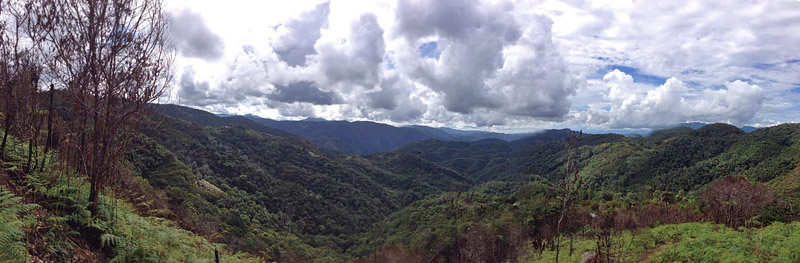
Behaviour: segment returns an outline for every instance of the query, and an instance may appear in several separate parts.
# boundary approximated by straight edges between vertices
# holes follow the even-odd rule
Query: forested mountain
[[[321,148],[351,154],[367,154],[394,150],[409,143],[432,139],[451,141],[475,141],[490,138],[496,138],[506,140],[520,139],[530,134],[508,134],[478,131],[465,131],[446,128],[436,128],[424,126],[415,126],[397,127],[385,124],[367,121],[330,121],[319,119],[310,119],[298,121],[279,121],[261,118],[253,115],[248,115],[244,117],[264,126],[278,129],[307,138],[313,142]],[[242,118],[234,116],[229,118]]]
[[[111,190],[132,206],[125,213],[130,227],[165,227],[137,220],[134,215],[175,220],[176,226],[227,245],[228,249],[267,259],[288,262],[342,262],[360,259],[365,261],[446,262],[550,261],[554,256],[553,243],[560,232],[572,239],[581,252],[589,250],[602,255],[626,253],[635,258],[690,242],[685,236],[665,235],[657,226],[668,223],[705,231],[704,225],[684,225],[690,222],[718,222],[734,227],[798,219],[798,213],[792,208],[800,204],[800,124],[784,124],[747,133],[729,124],[711,124],[695,129],[680,127],[656,131],[646,137],[627,137],[616,134],[582,134],[567,130],[547,130],[518,140],[484,139],[473,141],[451,141],[431,139],[410,143],[392,151],[364,155],[326,154],[326,149],[288,132],[264,126],[248,118],[218,116],[202,111],[176,106],[153,106],[154,112],[145,119],[126,157],[131,177]],[[565,166],[579,167],[573,178],[581,178],[573,203],[566,211],[561,200],[569,193],[564,186]],[[639,244],[643,251],[622,251],[612,247],[600,247],[600,233],[614,244]],[[138,242],[164,242],[137,235],[125,234],[118,228],[103,229],[107,233]],[[641,237],[619,238],[631,231],[646,231],[661,244]],[[729,202],[753,202],[753,207],[722,211]],[[45,192],[53,200],[73,200],[71,196],[58,192]],[[681,254],[658,254],[657,258],[679,260]],[[597,223],[586,216],[592,213],[612,223]],[[558,227],[559,213],[563,212],[571,218]],[[461,132],[417,127],[430,133]],[[25,151],[16,150],[14,160],[24,161]],[[772,251],[785,251],[784,243],[775,243]],[[226,258],[248,261],[248,257],[222,255]],[[559,257],[575,258],[573,253],[562,252]],[[9,180],[12,189],[17,189],[19,181]],[[725,195],[736,200],[711,198]],[[80,232],[91,229],[74,225]],[[572,147],[567,138],[577,138]],[[117,253],[129,253],[120,246]],[[208,251],[204,244],[198,251]]]
[[[352,154],[365,154],[392,150],[408,143],[429,139],[430,135],[413,129],[372,122],[362,121],[353,122],[345,121],[324,121],[314,120],[292,121],[278,121],[251,116],[247,116],[248,119],[265,126],[281,130],[307,138],[322,148]]]
[[[131,156],[134,166],[144,178],[167,190],[171,200],[196,213],[190,217],[197,225],[210,218],[219,225],[219,231],[228,234],[227,239],[236,241],[244,249],[256,251],[273,241],[270,236],[258,235],[277,231],[299,236],[307,243],[317,247],[328,247],[344,253],[356,236],[401,206],[436,193],[467,190],[470,181],[450,170],[420,159],[414,163],[413,158],[388,158],[376,162],[355,156],[345,156],[331,159],[314,146],[297,141],[290,136],[278,136],[227,122],[222,127],[215,122],[209,125],[205,117],[201,123],[172,118],[153,118],[153,125],[146,125],[141,140],[150,146],[136,149]],[[423,169],[425,173],[407,173],[406,168]],[[218,194],[207,194],[209,188]],[[165,159],[160,155],[176,156]],[[177,174],[179,179],[172,178]]]
[[[279,129],[275,129],[268,126],[261,125],[241,116],[219,116],[205,111],[177,105],[169,104],[151,104],[149,105],[155,113],[164,116],[196,123],[201,125],[217,127],[220,127],[232,125],[240,125],[252,129],[273,135],[280,136],[287,136],[291,133]]]
[[[509,134],[480,131],[466,131],[447,128],[438,128],[423,126],[414,126],[398,127],[385,124],[367,121],[330,121],[322,119],[309,119],[297,121],[280,121],[262,118],[252,115],[241,116],[233,115],[217,115],[204,111],[187,107],[169,104],[151,104],[154,111],[162,115],[194,122],[199,124],[217,127],[232,125],[241,125],[259,131],[279,136],[297,135],[309,140],[325,151],[337,152],[360,155],[381,152],[391,151],[409,143],[432,139],[451,141],[474,141],[491,138],[509,141],[529,136],[530,134]]]
[[[523,140],[513,142],[483,141],[473,143],[428,141],[405,146],[397,151],[413,154],[463,173],[482,183],[463,193],[447,193],[415,203],[390,216],[374,233],[384,237],[384,248],[372,257],[383,259],[401,254],[408,258],[425,257],[444,262],[467,258],[488,261],[510,259],[526,262],[552,262],[555,256],[553,235],[558,232],[577,233],[590,236],[575,243],[581,253],[573,254],[573,237],[558,257],[569,262],[580,260],[583,252],[631,261],[640,261],[649,256],[666,261],[691,261],[701,255],[686,247],[716,247],[717,253],[752,260],[753,250],[740,251],[723,242],[727,239],[745,242],[746,238],[729,229],[728,237],[715,237],[702,225],[679,225],[699,232],[691,237],[664,233],[655,225],[707,221],[736,226],[766,225],[770,222],[798,220],[798,214],[794,207],[800,203],[800,124],[787,124],[761,129],[748,134],[733,126],[725,124],[711,124],[695,130],[685,127],[656,131],[651,137],[630,138],[614,135],[583,135],[572,155],[576,159],[581,191],[559,232],[557,227],[565,193],[562,183],[568,149],[563,144],[545,141],[525,144]],[[760,245],[776,254],[765,257],[772,260],[800,257],[784,241],[769,241],[774,245]],[[783,240],[784,236],[765,231],[766,240]],[[640,251],[613,247],[618,246],[639,246]],[[534,242],[530,250],[520,249],[526,242]],[[773,223],[772,230],[785,228],[781,223]],[[705,240],[705,245],[692,243],[695,238]],[[645,237],[636,237],[635,232],[646,231]],[[792,232],[790,239],[795,240],[800,236]],[[790,228],[800,227],[795,221]]]
[[[612,134],[584,134],[580,141],[581,173],[597,187],[616,190],[622,190],[647,185],[657,186],[670,191],[697,189],[719,177],[729,175],[748,175],[765,181],[773,177],[757,177],[754,169],[779,169],[759,174],[784,174],[797,163],[791,156],[797,149],[790,138],[797,138],[797,134],[790,131],[797,125],[784,125],[767,128],[747,133],[734,126],[725,124],[710,124],[694,130],[684,126],[653,132],[650,136],[633,138]],[[460,172],[478,181],[526,179],[528,175],[542,176],[551,180],[558,176],[565,150],[563,142],[570,130],[550,130],[522,139],[509,142],[498,140],[485,140],[474,142],[448,142],[433,140],[410,144],[395,151],[412,154]],[[747,163],[742,160],[761,160]]]
[[[446,141],[433,139],[412,143],[390,152],[373,154],[362,157],[347,155],[328,157],[312,145],[298,143],[285,137],[259,133],[241,126],[202,127],[195,123],[170,119],[163,121],[163,126],[145,133],[177,155],[196,174],[203,174],[203,180],[227,193],[242,192],[238,198],[251,199],[248,203],[261,205],[268,217],[283,218],[290,226],[287,235],[297,235],[305,246],[329,248],[332,254],[343,253],[355,257],[386,244],[402,247],[405,253],[431,255],[446,261],[447,255],[456,255],[451,246],[465,246],[459,240],[470,237],[468,231],[484,224],[503,224],[500,229],[482,229],[483,234],[518,235],[511,232],[527,228],[526,215],[539,214],[527,220],[546,226],[558,206],[550,201],[562,192],[555,183],[562,179],[568,151],[564,141],[575,132],[568,130],[549,130],[517,140],[484,139],[476,141]],[[595,198],[614,200],[621,195],[648,196],[655,190],[661,193],[699,193],[721,178],[741,174],[754,181],[783,186],[781,194],[796,194],[798,187],[772,181],[796,183],[800,129],[797,125],[781,125],[747,133],[736,127],[725,124],[710,124],[695,130],[684,126],[654,132],[648,137],[627,137],[615,134],[582,134],[573,154],[580,168],[578,175],[586,192],[584,205],[599,202]],[[510,244],[501,253],[503,258],[518,257],[517,245]],[[528,239],[550,235],[546,232],[525,234],[517,238]],[[686,216],[687,220],[669,219],[676,223],[701,219],[700,215]],[[773,218],[790,218],[780,206]],[[375,257],[398,252],[385,247]],[[234,227],[235,223],[220,217],[223,227]],[[337,203],[329,200],[362,200],[355,203]],[[233,210],[251,219],[260,216]],[[263,229],[277,229],[279,225],[264,224]],[[650,202],[638,197],[630,202]],[[668,207],[676,200],[667,199]],[[254,226],[239,225],[243,230]],[[295,189],[288,193],[279,189]]]

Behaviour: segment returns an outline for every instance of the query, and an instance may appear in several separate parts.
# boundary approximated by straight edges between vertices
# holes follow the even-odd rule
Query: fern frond
[[[105,233],[107,234],[102,234],[100,238],[101,240],[101,246],[105,248],[112,248],[118,246],[121,242],[122,238],[118,236],[111,234]]]
[[[24,214],[38,207],[37,205],[21,203],[21,198],[1,188],[0,189],[0,262],[24,262],[27,257],[27,253],[26,244],[20,241],[25,234],[21,227],[35,224],[35,219],[24,217]]]

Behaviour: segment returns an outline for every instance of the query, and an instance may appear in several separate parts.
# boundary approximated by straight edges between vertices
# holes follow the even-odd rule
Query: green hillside
[[[57,259],[83,250],[82,258],[164,262],[211,262],[215,247],[226,262],[275,260],[281,262],[347,262],[351,261],[406,262],[552,262],[557,240],[562,261],[579,261],[584,254],[627,262],[650,260],[657,262],[703,258],[703,248],[729,254],[732,259],[763,261],[790,259],[796,256],[787,250],[795,235],[798,213],[793,207],[800,204],[800,124],[785,124],[746,133],[731,125],[713,124],[694,130],[682,127],[658,131],[647,137],[628,137],[612,134],[583,134],[572,149],[564,145],[571,130],[552,130],[511,142],[494,139],[466,142],[429,140],[407,145],[395,151],[361,156],[327,153],[304,139],[240,123],[220,120],[219,116],[196,111],[186,115],[150,115],[126,153],[128,174],[102,195],[101,215],[93,218],[86,215],[87,179],[66,166],[51,164],[34,173],[22,173],[28,154],[25,143],[14,140],[11,157],[2,164],[6,216],[2,230],[11,248],[1,254]],[[572,159],[579,168],[580,188],[573,195],[563,187],[564,165]],[[723,242],[740,239],[759,248],[738,249]],[[562,202],[567,195],[573,196],[566,211]],[[43,155],[41,147],[36,148],[37,157]],[[558,224],[562,211],[567,219]],[[758,232],[762,239],[749,239]]]

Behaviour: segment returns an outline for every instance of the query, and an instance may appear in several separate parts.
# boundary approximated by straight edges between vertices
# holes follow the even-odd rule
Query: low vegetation
[[[137,205],[111,191],[101,196],[98,216],[92,217],[88,207],[89,184],[83,176],[57,162],[50,162],[34,172],[26,173],[20,170],[26,161],[24,145],[11,137],[7,159],[3,162],[2,177],[3,186],[1,209],[0,241],[3,245],[0,251],[0,259],[16,262],[29,262],[34,259],[58,262],[74,260],[84,261],[106,258],[111,262],[213,262],[215,249],[226,262],[257,262],[254,256],[246,254],[232,254],[225,245],[213,243],[202,237],[178,227],[175,222],[163,218],[140,215],[133,207]]]

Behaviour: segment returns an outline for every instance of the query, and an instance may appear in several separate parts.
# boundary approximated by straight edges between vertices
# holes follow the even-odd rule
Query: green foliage
[[[23,239],[25,235],[23,227],[34,227],[36,223],[34,219],[28,214],[31,210],[36,209],[38,206],[34,204],[23,204],[21,198],[11,193],[0,187],[0,262],[24,262],[28,261],[27,246]]]
[[[355,248],[354,243],[375,224],[402,206],[432,195],[448,191],[461,191],[469,188],[470,182],[458,173],[423,159],[401,154],[379,155],[368,158],[354,156],[330,157],[312,146],[286,137],[276,136],[240,126],[210,127],[173,119],[163,119],[157,129],[145,129],[129,156],[132,169],[150,184],[164,190],[171,204],[179,208],[184,221],[199,226],[207,222],[213,222],[226,242],[237,248],[258,254],[278,255],[299,254],[293,256],[320,258],[332,257],[340,259],[345,250]]]
[[[725,124],[712,124],[697,130],[682,127],[654,132],[650,137],[626,138],[616,135],[586,135],[580,140],[581,175],[587,178],[586,188],[626,192],[636,192],[647,186],[656,186],[659,190],[676,192],[680,190],[689,191],[697,190],[722,177],[733,175],[744,175],[753,180],[764,182],[790,174],[800,163],[800,124],[785,124],[762,129],[747,134],[733,126]],[[412,154],[457,171],[464,176],[480,182],[499,181],[526,181],[530,179],[529,175],[538,175],[552,181],[558,180],[563,165],[564,145],[557,140],[539,139],[536,135],[529,138],[511,142],[495,141],[469,142],[446,142],[431,140],[405,146],[397,151]],[[559,136],[555,133],[546,136]]]
[[[769,226],[759,229],[742,231],[731,229],[721,225],[715,225],[704,223],[690,223],[678,225],[670,225],[654,228],[641,237],[635,245],[644,245],[655,248],[650,262],[680,262],[697,261],[709,262],[800,262],[800,252],[796,248],[800,241],[800,222],[793,222],[789,224],[775,222]]]
[[[89,185],[84,177],[75,175],[73,170],[49,162],[42,169],[23,175],[19,182],[33,199],[43,203],[44,223],[35,228],[44,230],[42,237],[49,255],[39,256],[61,260],[69,260],[76,249],[70,239],[82,239],[86,242],[98,244],[102,249],[112,255],[110,262],[213,262],[215,247],[219,249],[225,262],[260,262],[251,255],[229,253],[225,246],[211,243],[205,239],[190,232],[179,228],[174,222],[160,218],[146,218],[138,215],[131,205],[122,200],[105,194],[101,194],[98,216],[92,217],[88,209]],[[2,189],[0,193],[0,244],[0,262],[8,258],[26,261],[26,244],[19,239],[24,235],[23,227],[31,228],[36,222],[32,215],[20,216],[39,206],[34,204],[19,204],[20,199]],[[21,143],[12,140],[7,172],[14,172],[18,164],[23,161],[25,152],[17,150],[24,147]],[[48,159],[55,160],[58,156],[49,156]],[[6,241],[10,242],[8,246],[4,245]]]
[[[449,249],[472,226],[487,226],[498,231],[519,226],[533,234],[548,230],[539,228],[556,212],[559,196],[548,184],[557,182],[563,172],[565,148],[562,141],[567,131],[550,131],[518,141],[486,140],[474,142],[447,142],[431,140],[409,145],[393,152],[369,155],[365,158],[354,156],[331,157],[309,145],[238,126],[207,126],[167,119],[158,130],[145,130],[144,149],[135,151],[133,162],[144,178],[165,189],[173,202],[200,218],[213,218],[227,238],[242,240],[234,245],[250,250],[274,247],[275,239],[296,240],[290,245],[278,245],[281,251],[306,251],[323,248],[352,256],[361,256],[385,244],[421,248],[433,254]],[[743,171],[750,178],[764,181],[776,177],[785,179],[798,162],[791,141],[779,141],[785,137],[792,138],[799,127],[782,125],[747,134],[730,125],[714,124],[695,130],[680,128],[657,132],[648,137],[628,138],[618,135],[586,135],[580,140],[577,155],[586,184],[580,202],[582,211],[591,211],[593,205],[611,202],[620,207],[665,202],[671,204],[664,213],[683,211],[679,218],[695,218],[694,191],[720,178]],[[750,221],[764,223],[781,218],[791,218],[784,210],[770,208],[771,214]],[[721,165],[720,160],[732,159],[759,160],[769,165],[753,165],[739,161]]]
[[[615,236],[614,242],[617,243],[615,254],[626,256],[620,259],[624,262],[780,262],[800,262],[800,251],[796,250],[800,240],[800,222],[785,223],[775,222],[768,226],[760,229],[732,229],[722,225],[703,223],[688,223],[673,225],[665,225],[649,229],[641,229],[634,232],[626,231]],[[573,245],[575,254],[561,253],[559,262],[581,262],[581,258],[586,252],[593,253],[597,247],[593,239],[576,239]],[[520,262],[554,262],[555,252],[548,250],[540,254],[532,250],[520,258]],[[562,244],[562,251],[568,250],[568,244]]]

